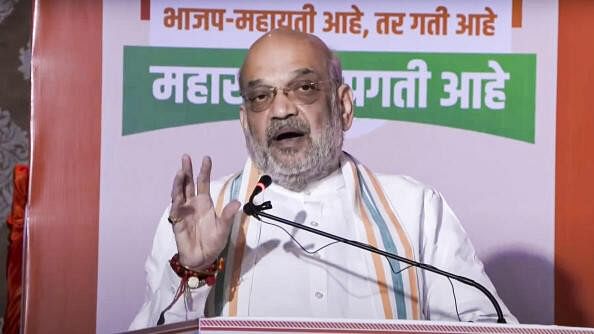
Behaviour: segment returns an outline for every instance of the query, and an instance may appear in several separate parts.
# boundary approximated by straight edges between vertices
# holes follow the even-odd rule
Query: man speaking
[[[496,296],[494,288],[457,218],[439,193],[408,177],[376,175],[355,158],[342,151],[343,135],[352,125],[354,108],[352,90],[343,82],[340,62],[322,41],[313,35],[287,30],[275,30],[264,35],[250,47],[239,74],[241,95],[240,119],[250,157],[241,172],[210,184],[211,162],[207,156],[203,159],[195,183],[190,156],[182,156],[182,168],[175,176],[171,194],[172,202],[160,222],[146,266],[148,284],[145,302],[130,328],[139,328],[209,316],[260,316],[383,319],[413,319],[463,321],[496,321],[494,305],[479,290],[438,275],[341,243],[265,219],[261,221],[240,212],[240,202],[247,202],[261,175],[268,174],[273,183],[255,199],[260,202],[271,201],[273,208],[266,212],[348,239],[354,240],[467,277],[483,285]],[[517,321],[500,301],[507,322]]]

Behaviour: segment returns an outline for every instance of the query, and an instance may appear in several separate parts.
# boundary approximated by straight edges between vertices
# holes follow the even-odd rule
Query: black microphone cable
[[[323,249],[328,247],[337,243],[343,243],[340,241],[334,241],[324,245],[317,249],[313,251],[308,250],[288,231],[283,227],[274,223],[268,222],[258,218],[259,221],[266,224],[274,226],[280,229],[286,233],[303,251],[309,254],[315,254]],[[454,286],[451,278],[446,276],[451,286],[454,303],[456,314],[459,322],[462,322],[460,315]],[[390,260],[387,256],[384,256],[389,265],[392,272],[397,275],[406,270],[415,266],[409,265],[397,271],[394,268]]]

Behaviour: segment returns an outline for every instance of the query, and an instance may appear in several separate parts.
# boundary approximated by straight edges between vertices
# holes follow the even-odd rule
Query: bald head
[[[246,73],[269,71],[275,70],[274,66],[286,66],[288,61],[295,59],[299,61],[306,59],[314,62],[319,66],[318,70],[322,73],[338,87],[342,82],[342,71],[339,59],[333,53],[321,39],[313,35],[284,28],[280,28],[267,33],[254,42],[249,49],[239,73],[239,81],[241,92],[249,84],[250,79],[246,77]],[[285,67],[284,70],[289,70]]]
[[[284,28],[280,28],[271,31],[265,34],[255,41],[248,51],[256,50],[260,47],[264,47],[271,42],[273,46],[279,43],[305,43],[319,50],[327,57],[331,57],[331,52],[325,43],[321,39],[314,35]],[[249,51],[248,56],[246,59],[249,59]]]

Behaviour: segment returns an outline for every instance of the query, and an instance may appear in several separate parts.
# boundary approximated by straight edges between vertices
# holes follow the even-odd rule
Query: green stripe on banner
[[[438,125],[491,134],[532,143],[535,137],[535,84],[536,56],[531,54],[402,53],[388,52],[337,52],[343,63],[345,81],[353,86],[357,117],[364,118],[405,121]],[[237,119],[239,106],[241,102],[236,75],[245,55],[246,50],[125,46],[124,53],[123,136],[131,134],[185,125]]]

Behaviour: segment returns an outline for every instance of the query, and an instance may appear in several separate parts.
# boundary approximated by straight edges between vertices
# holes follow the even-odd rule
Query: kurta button
[[[311,225],[317,227],[319,225],[318,222],[314,221],[313,222],[312,220]]]
[[[324,296],[325,295],[321,292],[317,291],[315,294],[315,297],[319,299],[323,298]]]

